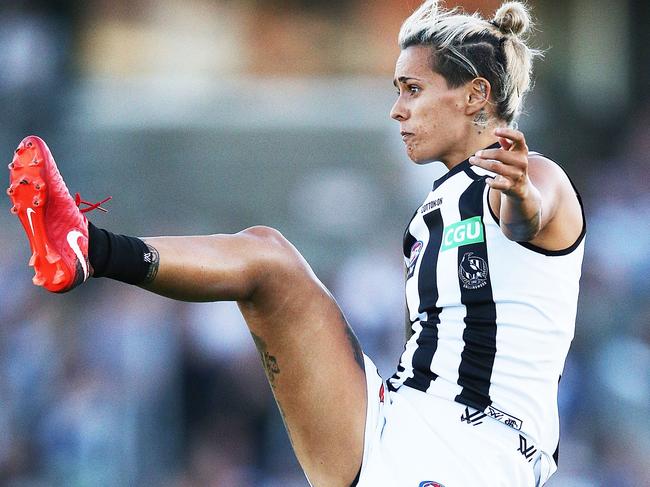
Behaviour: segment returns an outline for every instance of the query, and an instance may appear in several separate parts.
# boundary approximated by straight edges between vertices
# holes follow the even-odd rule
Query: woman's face
[[[449,88],[444,78],[431,70],[431,48],[423,46],[412,46],[402,50],[396,64],[394,83],[398,90],[398,97],[391,111],[391,117],[400,123],[400,130],[409,158],[419,165],[437,160],[445,161],[455,152],[454,146],[466,136],[467,120],[465,113],[465,104],[466,91],[465,87]]]

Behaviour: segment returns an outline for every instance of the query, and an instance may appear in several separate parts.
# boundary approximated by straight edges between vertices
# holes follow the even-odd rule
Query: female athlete
[[[12,210],[20,219],[33,249],[34,283],[54,292],[65,292],[93,277],[106,277],[137,285],[157,294],[185,301],[237,301],[253,337],[298,458],[311,484],[317,487],[382,486],[541,486],[556,469],[558,438],[557,387],[573,332],[586,226],[579,197],[564,172],[551,160],[529,150],[523,134],[513,128],[529,86],[532,61],[536,54],[521,38],[531,24],[526,6],[517,2],[504,3],[491,21],[440,8],[435,0],[427,0],[404,22],[399,37],[400,53],[393,78],[398,94],[390,116],[397,121],[409,157],[418,165],[440,160],[450,171],[438,180],[409,223],[404,238],[409,337],[395,375],[385,383],[363,351],[331,295],[295,248],[274,228],[253,227],[234,235],[140,238],[112,234],[89,223],[80,208],[80,198],[71,198],[45,142],[33,135],[21,141],[10,167]]]

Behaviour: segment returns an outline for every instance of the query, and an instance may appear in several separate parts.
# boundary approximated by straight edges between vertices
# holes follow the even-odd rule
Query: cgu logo
[[[420,483],[418,487],[444,487],[443,485],[437,482],[431,481],[424,481]]]
[[[444,230],[441,250],[444,251],[465,245],[476,243],[484,242],[484,231],[481,216],[470,218],[448,226]]]

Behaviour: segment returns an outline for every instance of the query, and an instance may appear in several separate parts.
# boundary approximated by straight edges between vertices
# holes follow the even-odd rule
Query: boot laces
[[[75,197],[75,202],[81,213],[86,213],[92,211],[96,209],[106,213],[109,211],[102,207],[101,205],[107,202],[112,199],[112,196],[108,196],[108,197],[101,201],[96,203],[92,203],[82,200],[80,194],[76,192]],[[88,207],[82,209],[80,206],[82,203]]]

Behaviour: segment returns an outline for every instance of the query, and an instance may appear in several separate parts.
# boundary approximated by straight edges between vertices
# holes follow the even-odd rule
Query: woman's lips
[[[410,132],[405,131],[401,131],[400,133],[403,141],[406,142],[410,137],[414,136],[414,134]]]

